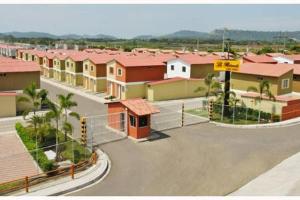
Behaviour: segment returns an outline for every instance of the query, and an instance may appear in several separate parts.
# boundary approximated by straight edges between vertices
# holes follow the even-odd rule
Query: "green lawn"
[[[235,118],[234,120],[232,116],[228,117],[224,116],[222,121],[221,118],[221,114],[217,113],[213,113],[213,121],[229,124],[246,125],[254,124],[258,124],[257,118],[256,120],[255,117],[249,117],[246,121],[246,117],[245,115],[242,119],[240,118]],[[195,115],[208,118],[208,112],[206,109],[198,108],[196,109],[192,109],[184,111],[186,112]]]

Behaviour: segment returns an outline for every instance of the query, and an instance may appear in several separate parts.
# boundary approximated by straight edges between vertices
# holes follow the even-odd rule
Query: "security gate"
[[[103,115],[90,116],[84,117],[86,122],[86,144],[90,149],[94,146],[123,139],[127,137],[127,124],[126,117],[125,119],[126,114],[125,112],[121,112],[119,113],[115,113],[111,114]]]

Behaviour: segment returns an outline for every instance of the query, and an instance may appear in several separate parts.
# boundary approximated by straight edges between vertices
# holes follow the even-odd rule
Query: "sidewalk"
[[[300,152],[294,155],[283,161],[279,164],[270,170],[263,174],[259,176],[247,184],[236,191],[230,194],[234,196],[260,196],[265,195],[272,196],[295,195],[300,195]]]
[[[110,102],[109,100],[105,100],[104,97],[100,96],[97,96],[97,94],[86,91],[83,89],[77,87],[73,87],[65,84],[61,82],[58,82],[54,80],[41,77],[41,81],[52,85],[54,86],[78,95],[82,96],[100,103],[103,103]]]
[[[52,196],[61,195],[72,192],[76,190],[80,190],[82,188],[103,180],[110,170],[110,164],[109,157],[105,153],[98,149],[97,151],[96,151],[99,157],[96,164],[88,169],[84,171],[80,172],[76,174],[73,181],[70,176],[68,176],[44,183],[39,184],[35,186],[29,188],[29,193],[25,193],[25,189],[11,194],[15,196]]]
[[[269,128],[282,127],[286,127],[295,125],[300,124],[300,117],[296,117],[298,118],[295,118],[283,121],[271,123],[263,124],[257,124],[245,125],[227,124],[218,122],[210,121],[210,123],[213,123],[217,125],[218,126],[230,128],[245,128],[249,129],[262,128]]]

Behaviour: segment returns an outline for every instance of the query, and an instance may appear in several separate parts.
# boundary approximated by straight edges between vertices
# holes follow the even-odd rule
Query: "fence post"
[[[209,120],[212,120],[213,118],[213,101],[209,101]]]
[[[92,158],[93,162],[93,164],[96,164],[97,159],[97,155],[96,152],[93,152]]]
[[[233,108],[233,125],[235,122],[235,105]]]
[[[185,126],[184,125],[184,101],[182,104],[182,118],[181,127]]]
[[[29,179],[27,175],[25,178],[25,190],[27,194],[29,191]]]
[[[224,116],[224,103],[223,101],[222,106],[221,119],[222,123],[223,122]]]
[[[246,124],[248,124],[247,119],[248,121],[248,107],[246,107]]]
[[[74,168],[74,164],[72,164],[70,168],[70,174],[72,179],[74,179],[74,170],[75,172]]]

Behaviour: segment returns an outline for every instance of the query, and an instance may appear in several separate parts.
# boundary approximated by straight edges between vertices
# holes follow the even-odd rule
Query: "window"
[[[66,62],[67,67],[69,67],[69,62]]]
[[[282,87],[281,85],[282,89],[286,89],[289,88],[289,79],[283,79],[282,82]]]
[[[114,73],[114,68],[112,67],[109,68],[109,73],[112,74]]]
[[[54,61],[54,65],[56,65],[56,61]]]
[[[0,74],[0,77],[5,77],[7,75],[4,73],[2,74]]]
[[[118,68],[117,73],[118,76],[122,76],[122,69]]]
[[[91,71],[93,71],[93,66],[91,66]]]
[[[182,72],[186,72],[186,67],[184,66],[182,66]]]
[[[86,63],[85,68],[86,72],[88,69],[88,65]]]
[[[174,68],[174,65],[171,65],[171,69],[173,72]]]
[[[136,127],[136,118],[134,116],[130,115],[129,114],[130,122],[130,126],[135,127]]]
[[[125,86],[122,86],[121,88],[122,92],[125,92]]]
[[[148,116],[140,116],[139,119],[139,127],[143,127],[148,126]]]

